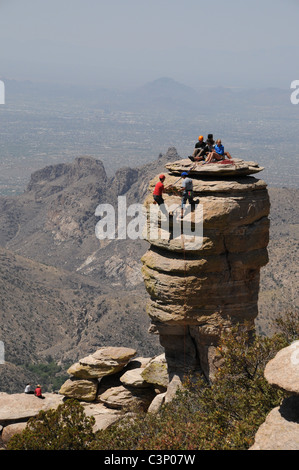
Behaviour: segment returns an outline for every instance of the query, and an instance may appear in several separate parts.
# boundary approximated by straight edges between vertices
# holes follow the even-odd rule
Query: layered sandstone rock
[[[107,375],[114,374],[122,370],[129,361],[132,358],[136,355],[136,351],[132,348],[118,347],[102,347],[92,354],[79,360],[79,362],[74,364],[69,368],[68,373],[79,379],[97,379]]]
[[[59,394],[67,398],[73,398],[86,403],[99,403],[103,404],[110,409],[125,409],[138,407],[146,411],[157,394],[166,390],[168,385],[168,381],[167,366],[164,354],[156,357],[151,358],[135,357],[136,352],[133,348],[119,347],[102,347],[92,354],[84,358],[80,359],[78,363],[74,364],[67,370],[71,377],[60,387]],[[114,420],[115,416],[108,418]]]
[[[216,164],[205,165],[205,170],[199,165],[190,172],[194,185],[195,198],[201,203],[193,208],[187,203],[182,225],[180,218],[180,195],[175,191],[165,195],[165,203],[173,214],[169,219],[166,212],[160,212],[158,206],[153,205],[152,193],[159,176],[150,181],[148,196],[145,201],[147,220],[145,237],[150,243],[150,248],[142,259],[143,265],[142,272],[146,288],[150,296],[147,309],[155,330],[159,333],[161,343],[164,348],[170,375],[202,370],[208,378],[212,378],[217,366],[217,347],[221,330],[238,323],[253,324],[258,312],[258,299],[260,270],[268,261],[267,246],[269,239],[269,216],[270,204],[265,182],[248,175],[243,176],[245,166],[247,174],[252,169],[256,172],[261,170],[257,164],[245,162],[240,171],[231,169],[228,176],[228,166]],[[170,173],[166,175],[165,186],[174,185],[180,187],[178,180],[180,171],[190,168],[190,161],[181,161],[166,165]]]

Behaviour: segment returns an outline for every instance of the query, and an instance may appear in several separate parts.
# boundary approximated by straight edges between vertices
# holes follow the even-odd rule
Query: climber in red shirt
[[[153,197],[155,202],[160,206],[160,205],[164,204],[163,193],[165,189],[164,187],[165,175],[163,174],[162,173],[159,177],[159,181],[155,186],[153,193]]]

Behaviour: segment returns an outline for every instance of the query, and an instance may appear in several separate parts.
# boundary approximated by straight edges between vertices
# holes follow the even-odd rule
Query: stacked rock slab
[[[174,374],[182,374],[202,370],[208,379],[212,379],[217,367],[217,348],[222,329],[231,327],[236,324],[247,324],[252,326],[258,313],[258,299],[260,270],[268,261],[267,247],[269,239],[269,218],[270,205],[266,182],[249,175],[263,170],[257,163],[235,160],[233,164],[193,164],[187,159],[165,165],[168,171],[164,185],[181,186],[180,176],[182,171],[190,171],[189,175],[193,180],[195,199],[199,199],[199,203],[192,212],[190,205],[186,204],[183,227],[180,220],[180,195],[175,192],[164,195],[165,205],[173,211],[173,218],[160,211],[158,205],[153,205],[153,189],[158,180],[158,175],[149,183],[149,193],[144,204],[147,216],[147,222],[144,236],[150,244],[149,249],[142,258],[142,272],[146,288],[150,296],[147,309],[153,325],[151,329],[159,334],[161,344],[164,348],[170,376]],[[155,226],[155,217],[160,217],[160,225]],[[197,223],[202,225],[202,231],[195,229]],[[185,223],[190,233],[186,237]],[[178,223],[182,228],[177,232]]]
[[[96,403],[103,403],[107,408],[114,409],[121,409],[138,407],[146,411],[155,397],[159,394],[166,392],[168,384],[167,366],[164,355],[151,358],[135,358],[136,350],[131,348],[119,347],[101,347],[95,352],[73,364],[68,370],[70,377],[62,386],[58,392],[66,398],[73,398],[83,402]]]

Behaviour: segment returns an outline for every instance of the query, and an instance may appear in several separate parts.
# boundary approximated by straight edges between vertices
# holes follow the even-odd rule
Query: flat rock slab
[[[236,193],[244,193],[252,191],[262,190],[267,188],[266,182],[253,176],[238,176],[231,178],[226,178],[223,176],[218,178],[211,176],[199,176],[190,171],[190,176],[193,181],[193,189],[195,195],[213,195],[217,193],[228,193],[230,197]],[[176,189],[180,188],[182,181],[179,177],[172,174],[166,174],[165,187],[174,185]],[[156,184],[159,180],[158,175],[149,182],[150,203],[152,201],[152,193]],[[168,193],[165,197],[171,197]],[[145,206],[148,202],[146,199]]]
[[[179,174],[184,171],[191,171],[193,175],[248,175],[260,172],[265,168],[260,167],[258,163],[251,161],[246,161],[237,158],[233,158],[231,163],[226,163],[224,164],[220,162],[210,163],[209,164],[200,162],[193,162],[188,159],[184,159],[173,162],[168,163],[164,166],[170,173]]]
[[[81,379],[101,378],[107,375],[116,373],[123,369],[128,362],[136,355],[136,350],[131,348],[119,347],[104,347],[99,349],[94,353],[84,358],[80,359],[78,363],[72,365],[68,370],[69,374]]]
[[[59,405],[63,403],[63,398],[61,395],[48,393],[42,394],[46,399],[40,399],[33,395],[27,395],[23,393],[19,394],[14,394],[0,393],[0,424],[6,425],[12,423],[23,420],[27,420],[32,417],[36,416],[41,410],[46,411],[50,409],[56,409]]]

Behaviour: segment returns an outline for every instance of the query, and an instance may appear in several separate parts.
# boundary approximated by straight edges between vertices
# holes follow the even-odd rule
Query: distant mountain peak
[[[144,89],[152,89],[152,90],[157,89],[176,90],[174,91],[181,90],[188,90],[194,93],[196,93],[194,89],[171,78],[167,77],[162,77],[149,82],[142,87]]]
[[[189,104],[194,104],[198,102],[198,95],[196,91],[192,88],[177,81],[171,78],[166,77],[162,77],[155,80],[151,82],[149,82],[139,89],[139,98],[146,100],[150,100],[151,103],[163,103],[164,107],[166,104],[171,106],[176,105],[183,106],[185,107],[187,103]]]

